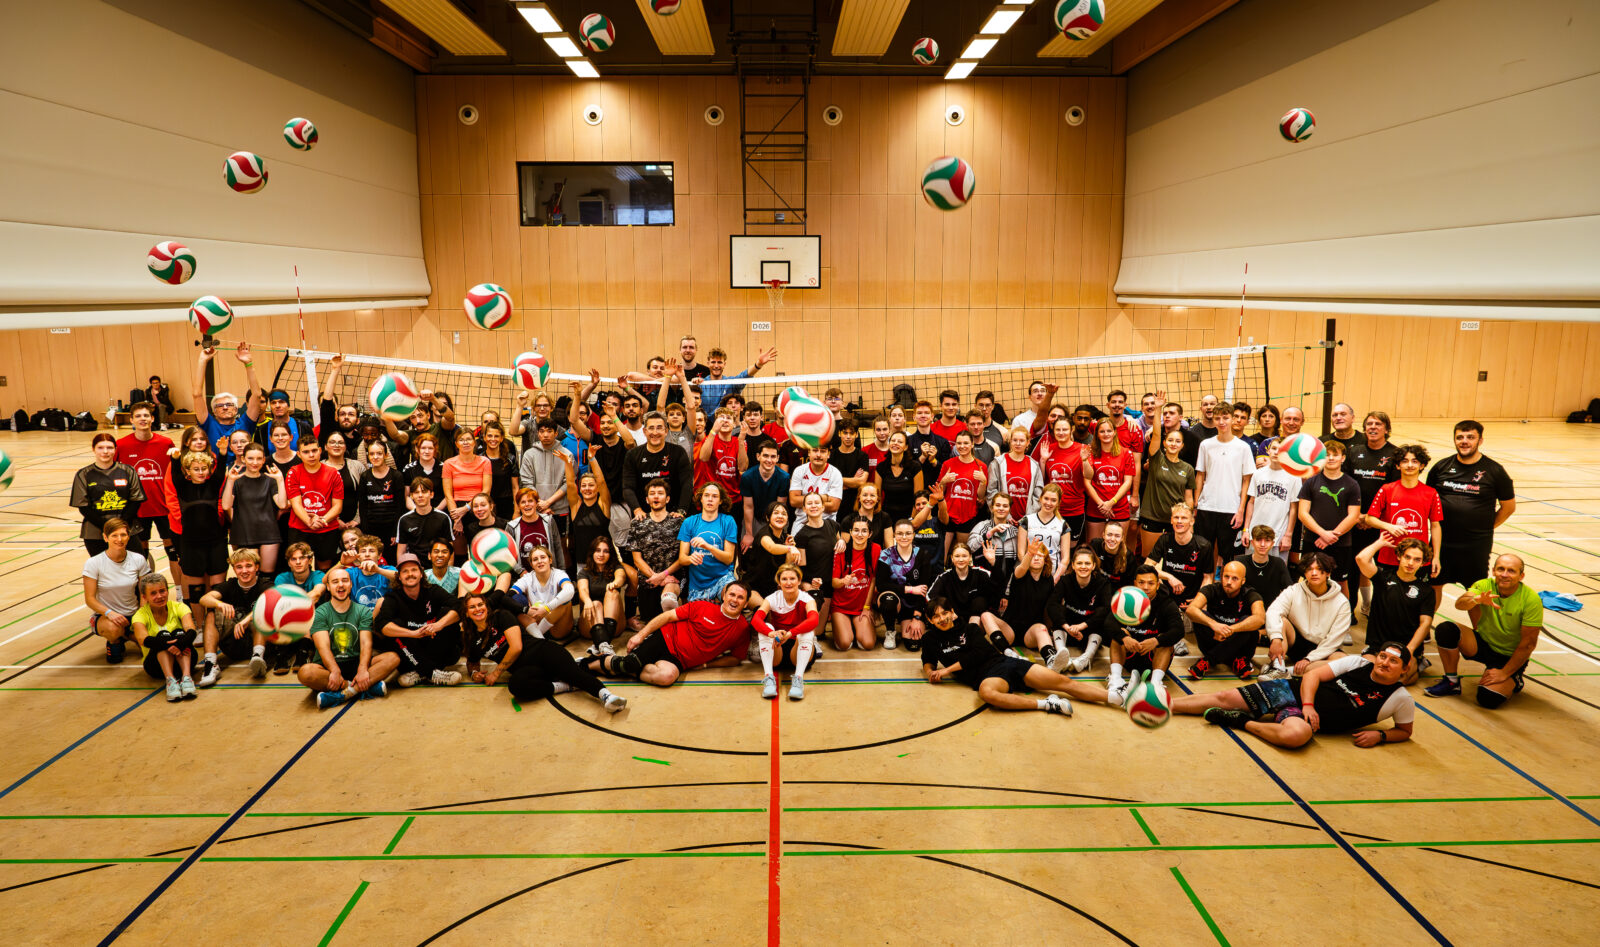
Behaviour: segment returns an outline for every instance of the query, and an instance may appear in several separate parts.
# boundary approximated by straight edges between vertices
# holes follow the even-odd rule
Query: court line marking
[[[0,792],[1,800],[74,750],[164,690],[164,686],[151,689],[149,693],[98,726],[66,747]]]
[[[69,616],[82,609],[87,609],[86,605],[80,604],[72,609],[54,616],[27,630],[17,634],[0,642],[0,648],[43,628],[47,627],[62,618]],[[46,648],[50,647],[47,644]],[[31,657],[31,654],[26,657]],[[59,602],[54,604],[60,604]]]
[[[314,746],[355,704],[347,701],[291,758],[206,839],[178,864],[176,868],[120,922],[100,942],[100,947],[105,947],[116,940],[208,850]]]
[[[1557,792],[1488,747],[1426,706],[1418,703],[1419,709],[1480,750],[1548,795],[1554,800],[1560,802],[1594,825],[1600,826],[1600,819],[1565,796]]]
[[[370,884],[368,881],[362,880],[351,897],[344,906],[320,941],[317,947],[327,947],[332,941]]]
[[[1127,809],[1151,844],[1156,845],[1160,844],[1159,840],[1140,813],[1136,807]]]
[[[769,819],[767,849],[767,886],[768,912],[767,939],[768,947],[779,947],[781,936],[781,887],[780,878],[782,839],[781,830],[781,785],[780,698],[771,699],[769,755]]]
[[[1178,867],[1170,866],[1170,871],[1219,944],[1223,947],[1231,947],[1230,943],[1222,933],[1219,927],[1184,877]]]
[[[392,854],[403,837],[415,821],[415,816],[408,816],[386,846],[383,852],[384,855]]]

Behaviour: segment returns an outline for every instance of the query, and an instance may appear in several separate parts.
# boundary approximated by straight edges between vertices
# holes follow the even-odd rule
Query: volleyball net
[[[1009,418],[1027,409],[1029,388],[1035,381],[1058,386],[1053,401],[1072,409],[1081,403],[1101,408],[1112,390],[1123,390],[1134,413],[1145,393],[1158,393],[1196,416],[1201,398],[1210,394],[1225,402],[1245,401],[1258,408],[1268,398],[1267,345],[1134,354],[811,374],[760,374],[748,379],[703,380],[702,401],[711,409],[732,393],[759,403],[774,417],[773,401],[784,388],[798,385],[819,400],[836,388],[861,424],[868,424],[892,405],[902,405],[909,416],[916,402],[926,400],[938,408],[941,392],[955,391],[964,414],[983,391],[992,395],[1000,411]],[[370,412],[369,391],[380,376],[391,371],[405,374],[418,389],[448,393],[458,417],[478,418],[489,409],[506,416],[520,390],[508,368],[344,354],[343,367],[333,391],[320,391],[335,353],[315,350],[286,349],[282,353],[271,387],[306,392],[312,407],[320,395]],[[552,372],[543,391],[558,401],[589,385],[590,376]],[[596,393],[619,389],[614,376],[604,376]],[[653,401],[654,386],[635,382],[632,387]]]

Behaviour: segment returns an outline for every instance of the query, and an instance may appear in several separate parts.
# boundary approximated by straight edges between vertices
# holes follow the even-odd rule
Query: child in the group
[[[181,600],[171,600],[166,578],[155,574],[147,574],[139,580],[141,605],[130,620],[134,636],[144,653],[144,670],[151,678],[166,681],[166,699],[170,702],[196,698],[196,689],[190,673],[195,656],[192,645],[195,630],[190,610]]]
[[[384,564],[382,559],[383,539],[373,535],[362,535],[356,543],[357,560],[355,567],[349,570],[353,588],[352,599],[376,612],[395,575],[395,569]]]
[[[804,699],[804,674],[808,664],[816,653],[815,632],[820,620],[819,609],[813,597],[801,588],[803,576],[801,568],[793,564],[784,564],[778,568],[776,574],[778,589],[761,602],[751,620],[752,625],[758,634],[758,646],[764,673],[761,696],[770,700],[778,694],[774,665],[791,662],[794,669],[789,696],[791,700]]]
[[[400,517],[396,526],[397,561],[408,553],[420,557],[429,553],[435,540],[442,539],[453,541],[454,533],[451,519],[447,514],[433,508],[434,485],[427,476],[417,476],[410,482],[409,493],[413,509]]]
[[[257,678],[266,674],[265,647],[262,634],[254,625],[252,612],[256,600],[271,584],[261,578],[261,558],[255,549],[242,548],[234,551],[229,558],[235,576],[204,594],[200,602],[207,610],[204,628],[204,652],[198,684],[202,688],[214,686],[220,674],[219,653],[231,663],[249,660]]]

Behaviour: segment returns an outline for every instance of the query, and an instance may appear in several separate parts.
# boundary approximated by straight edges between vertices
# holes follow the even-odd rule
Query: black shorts
[[[1155,534],[1161,534],[1170,528],[1170,524],[1140,516],[1138,520],[1138,526],[1142,531]]]
[[[969,534],[976,525],[983,519],[988,518],[985,512],[981,511],[969,519],[960,522],[952,521],[948,523],[946,527],[947,535],[956,534]]]
[[[1291,666],[1299,661],[1308,657],[1310,653],[1318,647],[1317,643],[1302,637],[1297,637],[1295,641],[1287,647],[1285,655],[1285,663]],[[1323,659],[1330,662],[1344,655],[1341,649],[1337,649]]]
[[[670,662],[678,668],[680,672],[688,670],[683,664],[680,659],[671,652],[663,635],[658,632],[649,636],[637,649],[633,649],[629,654],[637,657],[643,667],[657,662],[664,661]]]
[[[304,542],[312,549],[314,562],[337,560],[342,552],[340,537],[342,530],[336,529],[319,532],[306,532],[291,526],[288,535],[288,543]]]
[[[347,681],[353,681],[359,670],[360,663],[359,657],[342,660],[336,660],[336,665],[339,671],[340,676]]]
[[[144,657],[143,668],[148,677],[158,681],[165,681],[166,677],[161,668],[157,656],[166,649],[153,649]],[[181,655],[173,657],[174,663],[173,669],[175,677],[181,677],[181,668],[177,662],[181,659]],[[185,646],[179,650],[186,652],[192,663],[195,656],[192,647]]]
[[[1111,517],[1106,517],[1099,514],[1097,505],[1087,502],[1084,520],[1089,523],[1125,522],[1129,517],[1126,515],[1119,517],[1113,514]]]
[[[207,576],[227,575],[228,567],[228,549],[225,541],[210,541],[190,542],[180,535],[177,541],[180,567],[187,580]]]
[[[979,684],[985,679],[998,678],[1006,682],[1010,693],[1019,694],[1028,690],[1025,680],[1028,669],[1033,666],[1031,662],[1018,658],[1001,655],[996,657],[983,667],[974,677]]]
[[[1064,534],[1070,535],[1071,539],[1068,548],[1074,548],[1082,542],[1085,536],[1087,519],[1086,513],[1081,513],[1074,516],[1061,515]]]
[[[175,544],[179,534],[171,528],[169,517],[163,515],[148,517],[138,517],[141,531],[140,539],[147,542],[159,533],[162,538],[164,545],[171,546]]]
[[[1380,531],[1359,526],[1352,529],[1348,534],[1351,539],[1350,547],[1353,552],[1364,549],[1377,540]],[[1360,577],[1356,574],[1352,574],[1351,581]]]
[[[1499,652],[1489,647],[1479,638],[1477,653],[1470,657],[1462,655],[1464,659],[1481,663],[1486,670],[1496,668],[1505,668],[1512,659],[1511,655]]]
[[[1214,549],[1221,553],[1226,553],[1235,547],[1235,540],[1238,532],[1231,524],[1234,514],[1199,509],[1195,514],[1194,533],[1205,538],[1211,542]]]
[[[1453,583],[1469,588],[1474,582],[1489,577],[1489,565],[1493,554],[1491,541],[1471,544],[1457,545],[1446,544],[1441,546],[1439,556],[1441,569],[1438,576],[1430,579],[1434,588]]]

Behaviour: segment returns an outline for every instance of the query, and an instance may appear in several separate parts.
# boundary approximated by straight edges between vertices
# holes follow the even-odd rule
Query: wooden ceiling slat
[[[1072,40],[1057,32],[1051,41],[1039,50],[1037,55],[1041,58],[1080,58],[1092,55],[1151,10],[1160,4],[1163,0],[1106,0],[1106,21],[1092,38],[1082,41]]]
[[[715,50],[702,0],[682,0],[676,13],[668,16],[657,15],[651,8],[649,0],[634,0],[661,53],[670,56],[712,56]]]
[[[843,0],[831,54],[838,56],[882,56],[887,49],[909,4],[909,0]]]
[[[404,18],[454,56],[506,56],[506,50],[460,10],[447,0],[385,0],[385,5]]]

